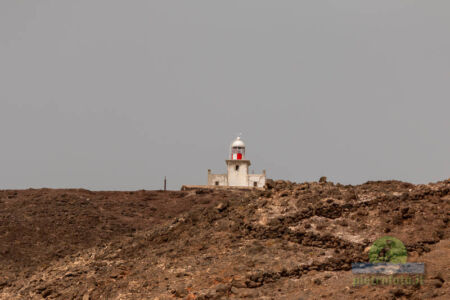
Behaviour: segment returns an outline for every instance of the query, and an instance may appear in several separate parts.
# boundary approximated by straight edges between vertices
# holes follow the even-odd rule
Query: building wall
[[[216,184],[217,182],[219,186],[228,186],[227,175],[228,174],[212,174],[210,170],[208,170],[208,185],[218,185]]]
[[[266,174],[265,169],[262,174],[248,174],[250,162],[245,160],[227,160],[227,174],[212,174],[210,169],[208,172],[208,186],[216,186],[255,187],[254,183],[256,182],[256,187],[264,188],[266,180]],[[238,170],[236,170],[236,166],[239,166]]]
[[[250,164],[250,162],[245,160],[227,160],[227,164],[228,184],[230,186],[249,186],[248,181],[248,168]]]
[[[248,175],[248,180],[249,186],[254,187],[254,183],[256,182],[256,187],[264,187],[265,185],[266,177],[265,173],[261,174],[252,174]]]

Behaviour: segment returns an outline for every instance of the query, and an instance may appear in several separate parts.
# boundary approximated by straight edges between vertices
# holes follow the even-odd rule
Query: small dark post
[[[166,175],[164,178],[164,191],[166,191],[166,182],[167,184]]]

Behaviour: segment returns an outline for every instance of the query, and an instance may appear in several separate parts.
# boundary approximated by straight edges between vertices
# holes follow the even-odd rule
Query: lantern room
[[[245,156],[245,144],[241,139],[240,137],[237,137],[233,142],[231,145],[231,160],[243,160]]]

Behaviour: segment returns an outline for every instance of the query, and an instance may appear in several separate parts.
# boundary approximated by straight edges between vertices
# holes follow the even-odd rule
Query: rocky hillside
[[[450,224],[450,180],[424,185],[416,185],[395,181],[368,182],[357,186],[335,184],[322,180],[322,182],[294,183],[283,181],[269,181],[265,191],[214,191],[206,190],[171,192],[153,191],[119,192],[93,192],[85,190],[42,190],[0,191],[0,299],[232,299],[400,299],[447,299],[450,294]],[[368,262],[368,249],[376,239],[388,235],[401,239],[408,250],[408,261],[427,264],[424,285],[392,286],[353,286],[352,262]]]

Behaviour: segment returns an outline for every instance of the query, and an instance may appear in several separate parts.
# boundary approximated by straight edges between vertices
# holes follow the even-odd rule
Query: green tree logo
[[[403,243],[398,239],[390,236],[386,236],[376,240],[371,247],[369,253],[369,261],[372,263],[406,263],[407,259],[407,251]]]

